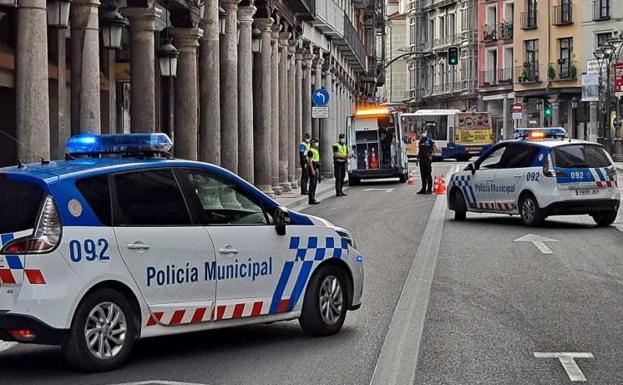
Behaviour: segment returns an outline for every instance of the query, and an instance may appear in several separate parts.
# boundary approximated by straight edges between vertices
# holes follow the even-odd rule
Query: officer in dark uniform
[[[432,139],[428,137],[427,132],[423,130],[419,143],[419,151],[418,156],[422,185],[421,190],[416,194],[431,194],[433,186],[432,169],[432,160],[433,154],[436,148],[436,144]]]
[[[301,185],[301,195],[308,195],[309,171],[308,167],[307,154],[310,148],[310,136],[307,132],[303,137],[303,141],[299,144],[298,148],[300,165],[302,169],[300,187]]]
[[[309,174],[308,204],[313,204],[320,204],[315,198],[316,187],[318,182],[319,169],[320,165],[320,154],[318,148],[319,143],[317,138],[313,138],[311,141],[311,146],[307,154],[307,159]]]
[[[335,182],[336,194],[338,197],[348,195],[343,192],[344,181],[346,173],[346,167],[347,161],[349,157],[348,150],[345,140],[345,134],[340,133],[338,138],[338,142],[333,145],[334,169]]]

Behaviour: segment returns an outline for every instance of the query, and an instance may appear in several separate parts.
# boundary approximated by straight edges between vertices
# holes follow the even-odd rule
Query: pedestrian
[[[301,184],[301,195],[308,195],[309,171],[308,167],[307,154],[310,148],[310,136],[307,132],[303,137],[303,141],[299,144],[298,148],[300,165],[302,169],[300,186]]]
[[[309,204],[316,204],[320,203],[315,199],[316,188],[318,180],[320,161],[320,154],[318,148],[318,139],[314,138],[311,141],[311,146],[307,154],[307,165],[309,172],[309,178],[308,201]]]
[[[345,138],[345,134],[340,133],[338,137],[338,142],[333,145],[334,171],[336,194],[337,197],[345,196],[348,195],[343,192],[344,181],[346,173],[346,167],[349,156]]]
[[[418,148],[418,156],[422,187],[416,194],[431,194],[433,186],[432,169],[432,157],[437,148],[435,142],[429,137],[427,132],[423,131],[420,138]]]

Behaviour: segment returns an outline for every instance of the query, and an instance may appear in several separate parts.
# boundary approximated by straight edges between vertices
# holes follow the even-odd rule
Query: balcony
[[[518,66],[516,69],[516,73],[518,77],[517,82],[521,84],[526,84],[540,82],[539,72],[539,64],[537,60],[533,62],[525,62],[523,66]]]
[[[553,81],[573,81],[577,80],[577,61],[569,61],[566,59],[560,59],[554,63],[550,63],[548,70],[548,80]]]
[[[531,11],[523,12],[521,14],[521,28],[525,30],[534,29],[538,28],[537,27],[537,11],[535,10],[529,10]]]
[[[334,0],[315,0],[313,25],[327,35],[333,38],[339,38],[343,36],[344,32],[344,24],[343,11]]]
[[[556,26],[561,26],[573,24],[573,4],[561,4],[553,7],[553,17],[552,24]]]
[[[513,39],[513,22],[511,21],[505,21],[503,22],[498,24],[498,28],[499,38],[503,39],[504,40],[509,40]]]
[[[479,76],[479,87],[487,87],[504,85],[512,83],[513,73],[512,67],[508,67],[506,68],[500,68],[496,69],[484,70],[480,71]]]
[[[486,43],[491,42],[497,41],[498,38],[496,24],[484,24],[483,28],[483,32],[482,41]]]
[[[611,16],[610,15],[610,0],[593,0],[593,21],[599,21],[610,20]]]
[[[343,21],[342,23],[343,27],[343,36],[334,40],[342,52],[348,62],[355,67],[356,70],[361,71],[367,71],[366,60],[366,53],[365,48],[354,27],[350,19],[346,13],[340,10],[340,15]]]

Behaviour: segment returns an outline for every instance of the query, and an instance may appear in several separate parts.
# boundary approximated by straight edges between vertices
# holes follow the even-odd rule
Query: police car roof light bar
[[[515,139],[533,139],[537,140],[548,139],[564,139],[566,136],[566,129],[559,127],[557,128],[520,128],[515,130],[513,135]]]
[[[171,140],[165,133],[133,133],[135,134],[83,135],[74,136],[68,139],[66,147],[66,152],[71,155],[90,155],[113,154],[163,154],[170,155],[170,151],[173,145]]]

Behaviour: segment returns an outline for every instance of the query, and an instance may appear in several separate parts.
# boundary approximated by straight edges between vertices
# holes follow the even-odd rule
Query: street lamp
[[[125,27],[129,24],[127,19],[118,12],[118,9],[110,9],[103,14],[101,19],[102,25],[103,46],[109,49],[121,49],[122,32],[124,27]]]
[[[67,28],[69,25],[70,3],[71,4],[70,0],[55,0],[47,3],[47,22],[48,26],[56,28]]]
[[[177,61],[179,56],[179,52],[174,45],[170,41],[166,41],[161,47],[158,52],[160,70],[162,77],[176,77],[177,67]]]

